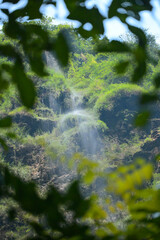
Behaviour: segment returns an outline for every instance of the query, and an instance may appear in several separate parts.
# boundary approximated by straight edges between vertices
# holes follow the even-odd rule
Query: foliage
[[[159,190],[147,189],[139,189],[145,182],[150,180],[152,176],[152,166],[140,160],[137,164],[121,168],[111,175],[112,184],[110,190],[114,190],[128,206],[128,210],[131,216],[129,224],[122,230],[117,229],[113,224],[105,221],[106,215],[103,210],[91,203],[91,199],[86,199],[81,195],[78,182],[73,182],[66,192],[62,193],[53,187],[49,189],[45,196],[41,196],[37,193],[36,186],[33,182],[25,182],[19,177],[10,171],[8,167],[1,165],[0,180],[0,196],[10,198],[17,202],[21,208],[33,217],[27,220],[35,232],[27,239],[67,239],[71,238],[86,239],[145,239],[159,239],[159,205],[160,197]],[[35,102],[36,96],[36,91],[31,76],[27,74],[24,62],[24,55],[29,65],[29,69],[38,76],[43,77],[47,76],[47,71],[43,61],[43,51],[49,51],[55,54],[62,66],[68,66],[70,49],[68,38],[68,31],[62,28],[56,37],[51,35],[48,30],[39,25],[34,21],[28,24],[22,22],[26,19],[29,21],[43,18],[40,10],[41,6],[50,4],[57,7],[57,1],[43,0],[28,0],[24,7],[10,11],[8,5],[2,5],[1,10],[6,16],[7,20],[4,25],[3,30],[9,40],[6,44],[1,43],[0,48],[0,55],[3,56],[0,67],[0,73],[1,95],[13,84],[17,87],[22,104],[27,108],[32,108]],[[124,74],[130,67],[133,71],[131,78],[132,83],[136,83],[141,84],[143,79],[149,68],[147,64],[151,58],[147,49],[147,44],[148,40],[146,34],[143,30],[128,23],[128,18],[131,17],[139,21],[141,20],[141,12],[148,10],[152,11],[151,0],[146,0],[136,1],[112,0],[109,7],[108,16],[109,19],[116,16],[123,24],[127,25],[128,29],[136,37],[137,43],[133,45],[128,45],[127,43],[114,40],[110,42],[103,39],[97,41],[97,34],[101,36],[104,32],[103,20],[107,18],[102,15],[96,6],[92,8],[87,8],[85,0],[80,1],[74,0],[66,0],[64,1],[69,12],[68,19],[77,20],[80,24],[76,31],[84,38],[92,37],[98,44],[97,51],[104,53],[111,53],[115,52],[129,56],[129,60],[124,57],[115,67],[115,71],[120,74]],[[159,76],[158,66],[152,82],[153,89],[151,93],[144,93],[141,98],[141,105],[158,100]],[[5,128],[11,127],[11,118],[7,116],[0,120],[0,127]],[[138,126],[147,121],[149,114],[146,112],[137,119]],[[94,58],[89,56],[90,64],[87,66],[90,72],[94,67]],[[15,209],[10,209],[9,214],[10,218],[14,219],[16,213]],[[93,28],[89,31],[84,29],[85,23],[90,23]],[[7,0],[1,2],[13,5],[19,1]],[[7,150],[7,145],[2,137],[0,143]],[[84,222],[84,218],[88,215],[95,224],[90,224],[90,219]],[[104,87],[101,79],[97,79],[99,88]],[[118,202],[117,206],[121,209],[124,205]],[[10,39],[15,40],[16,45],[12,44]],[[114,212],[114,207],[110,205],[110,210]],[[85,69],[84,74],[85,78],[87,73],[88,69]],[[111,96],[115,94],[111,90]],[[12,62],[5,62],[6,59]],[[96,87],[92,84],[92,89]],[[88,86],[91,82],[88,80]]]

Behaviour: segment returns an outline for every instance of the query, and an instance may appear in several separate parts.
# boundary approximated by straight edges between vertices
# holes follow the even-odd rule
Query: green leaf
[[[48,76],[48,74],[45,70],[45,66],[43,61],[42,58],[41,54],[36,54],[34,55],[30,55],[29,58],[30,64],[33,71],[38,75],[42,77],[47,76]]]
[[[42,18],[42,13],[40,13],[40,7],[42,6],[43,2],[43,0],[28,0],[28,1],[27,5],[23,8],[16,10],[15,11],[11,13],[14,17],[14,19],[16,19],[20,17],[23,17],[28,16],[29,18],[29,20],[40,19]]]
[[[140,63],[138,65],[134,70],[134,72],[132,76],[132,82],[137,83],[139,81],[141,81],[146,72],[146,63],[144,62]]]
[[[129,52],[131,51],[130,47],[126,44],[119,41],[115,40],[112,41],[107,44],[106,43],[105,45],[103,40],[99,42],[97,50],[99,52],[116,52],[120,53]]]
[[[17,60],[17,61],[21,61],[22,63],[22,61],[19,54],[17,52],[15,48],[9,44],[4,44],[6,45],[0,45],[0,55],[2,55],[6,57],[10,57]]]
[[[141,96],[140,100],[140,104],[147,104],[158,100],[158,97],[156,93],[143,93]]]
[[[139,43],[139,45],[143,48],[145,48],[145,46],[147,43],[147,39],[145,34],[143,30],[139,28],[129,25],[128,26],[129,30],[135,35],[137,36]]]
[[[30,222],[30,224],[36,233],[42,236],[43,236],[44,232],[44,230],[43,226],[36,222],[32,222],[34,221]]]
[[[1,7],[1,11],[8,16],[9,14],[9,10],[7,9],[2,9]]]
[[[61,31],[58,33],[58,37],[57,37],[54,50],[56,51],[56,55],[60,63],[64,66],[66,66],[68,64],[69,56],[69,47],[67,39],[66,33],[65,31]]]
[[[90,200],[84,200],[80,192],[78,181],[74,181],[70,186],[67,193],[66,194],[66,199],[68,202],[68,208],[73,211],[74,211],[75,217],[80,217],[84,216],[88,209],[89,209],[90,205]]]
[[[2,0],[2,3],[11,3],[15,4],[19,2],[19,0]]]
[[[11,13],[9,16],[9,21],[4,25],[3,30],[4,32],[7,36],[17,40],[17,39],[21,40],[21,39],[26,37],[25,30],[24,24],[23,26],[21,23],[20,23],[16,21],[15,20],[13,15]]]
[[[120,6],[121,8],[121,2],[123,1],[119,0],[114,0],[110,3],[112,4],[109,6],[108,14],[108,18],[111,18],[117,15],[117,10]]]
[[[33,107],[33,105],[35,101],[36,93],[34,85],[31,79],[28,78],[25,73],[23,69],[22,70],[18,64],[14,66],[13,73],[13,81],[16,85],[18,89],[20,96],[22,102],[25,107],[29,108]]]
[[[16,139],[17,137],[17,135],[16,134],[12,132],[9,132],[5,135],[8,135],[6,136],[12,139]]]
[[[5,70],[4,69],[0,69],[0,90],[1,92],[9,87],[8,75],[7,75]]]
[[[91,9],[85,8],[87,7],[80,6],[76,4],[73,8],[71,8],[72,10],[69,15],[68,18],[74,20],[76,20],[82,23],[82,25],[87,24],[85,23],[90,23],[92,25],[92,29],[89,31],[91,34],[93,36],[97,34],[103,34],[104,32],[104,28],[103,23],[104,17],[100,14],[98,9],[95,7]]]
[[[44,4],[48,5],[48,4],[56,6],[57,3],[56,0],[44,0]]]
[[[123,9],[126,13],[127,17],[132,17],[136,19],[140,20],[140,12],[146,10],[152,11],[152,5],[150,4],[150,0],[136,1],[130,1],[116,0],[112,0],[112,1],[109,7],[108,16],[110,18],[117,16],[118,16],[120,20],[120,16],[124,14],[119,14],[119,11],[117,10]]]
[[[8,151],[8,147],[4,139],[0,137],[0,143],[5,151]]]
[[[118,74],[122,74],[126,72],[127,68],[128,67],[130,62],[128,61],[124,61],[119,63],[115,66],[115,69]]]
[[[12,121],[11,117],[8,116],[2,119],[0,119],[0,128],[2,128],[11,127],[12,123]]]
[[[65,3],[69,11],[74,11],[75,8],[76,10],[77,5],[79,5],[81,3],[85,3],[85,0],[64,0]]]
[[[12,198],[17,201],[22,208],[26,211],[33,214],[34,215],[42,214],[45,209],[44,200],[41,199],[37,193],[35,183],[31,182],[25,182],[20,178],[17,176],[16,176],[6,168],[5,167],[4,175],[5,179],[5,183],[7,187],[11,187],[13,190]]]
[[[8,212],[8,216],[11,221],[15,220],[16,214],[17,216],[15,208],[14,209],[13,207],[9,209]]]
[[[160,73],[158,74],[157,74],[153,81],[156,88],[159,88],[160,86]]]
[[[95,180],[96,176],[96,175],[93,171],[89,170],[85,173],[85,174],[83,178],[85,183],[88,184],[90,184]]]
[[[146,111],[139,113],[136,117],[134,122],[135,126],[140,127],[141,127],[147,124],[148,120],[149,120],[150,116],[151,115],[149,111]]]

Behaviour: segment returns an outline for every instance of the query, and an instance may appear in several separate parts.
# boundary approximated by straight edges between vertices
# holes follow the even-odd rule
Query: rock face
[[[156,138],[153,138],[144,143],[141,148],[141,151],[140,151],[133,155],[133,159],[140,158],[141,158],[145,159],[153,164],[156,172],[160,172],[160,166],[159,157],[157,160],[157,155],[159,155],[160,151],[160,134],[159,136],[158,134]]]
[[[38,131],[40,130],[44,132],[52,132],[53,128],[56,126],[56,122],[53,120],[45,118],[41,118],[35,117],[30,114],[22,113],[18,113],[13,116],[13,121],[19,125],[19,127],[20,127],[24,128],[27,133],[32,136],[35,136]]]
[[[137,104],[134,103],[138,101],[137,100],[138,94],[132,93],[134,94],[127,95],[120,97],[114,98],[114,103],[112,108],[110,109],[102,108],[100,112],[100,120],[104,121],[108,127],[109,129],[109,134],[116,137],[117,136],[119,140],[124,141],[126,140],[124,139],[128,139],[131,137],[133,130],[133,121],[135,112],[139,111],[138,110]]]
[[[155,119],[160,118],[160,114],[159,110],[160,104],[158,103],[151,107],[152,117],[151,122],[150,120],[146,127],[140,128],[135,128],[134,123],[134,119],[137,112],[138,114],[139,108],[139,94],[135,92],[127,94],[125,94],[122,96],[118,96],[113,99],[113,107],[110,109],[105,108],[107,107],[102,107],[99,112],[100,118],[103,122],[105,122],[108,127],[108,134],[117,138],[121,142],[127,142],[125,141],[133,138],[135,134],[138,134],[140,138],[144,139],[147,136],[151,134],[151,132],[159,126],[159,122]]]
[[[112,107],[108,108],[106,106],[102,106],[99,110],[99,118],[98,120],[90,110],[86,108],[87,102],[83,97],[72,90],[65,88],[57,93],[44,86],[40,86],[38,89],[39,102],[35,108],[32,114],[24,111],[15,113],[13,116],[13,120],[18,126],[20,128],[24,130],[24,134],[36,138],[37,135],[48,135],[45,144],[58,154],[58,162],[60,158],[60,154],[70,156],[76,152],[82,152],[90,158],[99,159],[97,158],[102,158],[103,147],[108,144],[104,139],[108,137],[116,140],[117,145],[119,144],[128,143],[137,134],[143,141],[148,136],[152,134],[152,139],[153,139],[152,144],[147,146],[147,142],[141,145],[141,151],[135,152],[130,157],[131,160],[138,156],[142,156],[152,162],[155,153],[157,154],[159,150],[157,138],[153,136],[155,134],[160,122],[158,120],[160,116],[159,109],[159,102],[152,107],[153,113],[153,117],[148,126],[143,129],[135,129],[133,126],[134,117],[136,112],[138,112],[138,105],[139,93],[135,91],[118,94],[111,99]],[[9,153],[7,153],[6,158],[8,162],[15,162],[15,157],[18,159],[22,159],[22,164],[33,164],[35,160],[31,163],[32,158],[41,159],[39,155],[35,154],[35,151],[41,152],[40,148],[45,156],[45,162],[48,159],[41,144],[37,144],[38,147],[32,147],[24,144],[19,146],[17,142],[16,150],[13,150],[13,146],[11,145]],[[99,131],[97,123],[100,120],[107,125],[108,129],[103,131]],[[30,152],[30,163],[26,159],[28,155],[26,151]],[[124,163],[128,157],[124,155]],[[58,168],[58,164],[51,168]],[[55,145],[55,147],[50,147],[51,145]],[[116,153],[118,158],[118,149]],[[17,153],[14,155],[14,151]],[[103,157],[105,160],[105,155]]]

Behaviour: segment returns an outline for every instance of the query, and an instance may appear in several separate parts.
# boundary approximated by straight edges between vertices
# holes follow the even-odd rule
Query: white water
[[[88,110],[83,107],[83,98],[82,94],[74,90],[71,90],[70,101],[70,111],[62,115],[61,114],[61,107],[60,105],[53,96],[49,96],[49,104],[51,108],[55,111],[60,114],[60,117],[57,126],[58,131],[58,135],[62,140],[62,144],[67,141],[68,147],[68,151],[70,155],[78,151],[83,153],[87,156],[92,159],[96,159],[97,155],[101,155],[103,147],[103,144],[98,132],[98,126],[96,116],[92,112]],[[55,58],[47,51],[45,54],[46,61],[48,66],[53,69],[57,72],[62,72]]]
[[[53,69],[57,72],[62,72],[62,70],[59,65],[56,59],[50,52],[46,51],[45,50],[44,56],[45,54],[45,58],[46,64],[48,67]]]
[[[99,155],[101,151],[103,145],[98,132],[97,125],[97,120],[93,113],[83,108],[82,107],[82,102],[83,100],[82,95],[74,91],[72,91],[71,94],[71,110],[67,113],[61,116],[59,123],[59,127],[61,134],[65,133],[65,132],[75,128],[78,138],[77,147],[76,149],[81,152],[82,152],[89,157],[92,158],[96,157],[97,153]]]
[[[92,111],[85,108],[83,102],[83,95],[75,90],[71,90],[69,102],[70,110],[67,112],[63,111],[61,103],[51,94],[49,97],[49,106],[55,113],[59,114],[59,119],[57,125],[53,132],[53,138],[50,138],[48,144],[55,144],[55,152],[58,153],[58,158],[56,169],[56,175],[63,176],[61,181],[59,177],[58,178],[58,185],[63,189],[62,185],[66,184],[68,180],[68,176],[72,177],[70,180],[77,178],[76,166],[72,169],[72,173],[70,169],[68,175],[68,171],[67,162],[63,162],[62,165],[59,160],[59,156],[63,156],[70,158],[74,153],[79,152],[84,154],[85,156],[94,161],[104,158],[104,146],[101,138],[99,134],[98,129],[97,119],[95,115]],[[55,70],[59,72],[59,68],[58,64],[54,58],[47,52],[46,55],[47,61],[47,65]],[[105,183],[99,178],[97,183],[97,180],[92,187],[98,192],[101,192]],[[64,176],[67,172],[67,180],[63,181]],[[50,164],[53,164],[52,160]]]

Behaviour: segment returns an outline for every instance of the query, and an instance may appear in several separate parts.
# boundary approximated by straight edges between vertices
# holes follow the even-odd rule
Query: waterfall
[[[62,72],[62,70],[59,65],[56,59],[53,55],[54,54],[49,53],[51,52],[45,51],[44,54],[44,60],[46,63],[46,64],[48,67],[53,69],[57,72]]]
[[[60,102],[57,102],[56,98],[53,95],[49,96],[49,104],[51,108],[59,114],[59,118],[57,122],[56,136],[55,137],[59,139],[63,147],[65,144],[66,152],[64,149],[64,155],[70,157],[76,152],[84,153],[83,154],[91,159],[98,159],[101,154],[102,157],[103,147],[103,143],[99,134],[98,129],[98,119],[95,115],[91,110],[85,108],[83,102],[83,95],[79,92],[74,89],[70,89],[70,109],[64,112],[60,110],[62,107]],[[45,58],[46,64],[57,72],[63,74],[57,61],[51,53],[45,51]]]
[[[75,151],[81,152],[88,157],[92,159],[96,158],[97,154],[98,156],[102,150],[102,148],[103,144],[98,132],[97,120],[93,113],[87,109],[84,109],[82,106],[83,99],[82,95],[74,90],[72,90],[71,93],[71,108],[69,112],[61,116],[59,122],[58,127],[60,131],[60,134],[63,134],[68,131],[68,132],[74,129],[75,131],[75,140],[73,135],[72,141],[76,141],[75,147]],[[72,152],[74,153],[74,149]]]
[[[99,133],[98,118],[94,112],[89,109],[87,109],[84,103],[84,98],[82,93],[74,89],[70,88],[67,93],[69,95],[62,97],[64,102],[67,98],[68,108],[62,107],[62,102],[58,100],[54,94],[50,94],[48,103],[50,108],[56,113],[57,125],[53,130],[52,134],[50,134],[47,140],[49,148],[49,153],[55,153],[53,157],[51,156],[51,164],[53,164],[52,160],[55,159],[56,171],[57,176],[58,175],[57,182],[58,186],[66,185],[67,181],[64,176],[70,176],[71,180],[77,178],[77,174],[76,163],[72,170],[68,168],[68,163],[67,159],[71,159],[74,153],[81,153],[88,158],[96,162],[100,159],[104,158],[104,147],[103,142]],[[59,71],[60,68],[55,58],[50,54],[46,51],[46,62],[48,66],[52,68],[56,71]],[[100,192],[104,184],[103,182],[93,184],[95,188],[97,187]],[[59,73],[63,74],[62,71]]]

